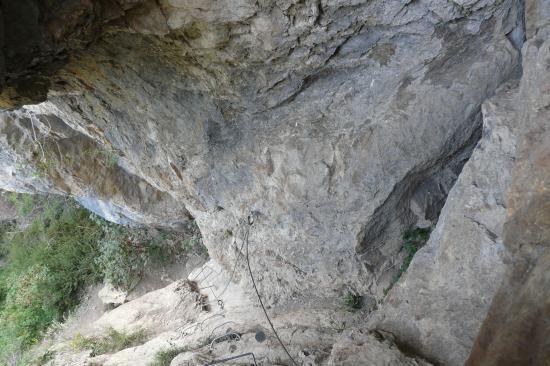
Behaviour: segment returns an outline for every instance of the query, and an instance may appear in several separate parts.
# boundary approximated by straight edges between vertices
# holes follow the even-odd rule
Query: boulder
[[[103,287],[98,291],[98,296],[104,305],[111,306],[118,306],[124,303],[128,294],[124,291],[116,288],[109,283],[105,283]]]

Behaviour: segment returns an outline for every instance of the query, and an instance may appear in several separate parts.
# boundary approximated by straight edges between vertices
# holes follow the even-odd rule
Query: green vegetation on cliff
[[[200,236],[147,229],[131,228],[109,223],[70,200],[57,197],[42,197],[26,195],[12,195],[11,198],[18,208],[19,214],[17,222],[1,223],[0,230],[0,364],[27,364],[18,361],[24,351],[41,340],[46,330],[55,322],[59,321],[78,304],[83,289],[92,284],[105,279],[117,287],[127,289],[135,285],[142,274],[144,267],[150,263],[166,263],[190,248],[190,241],[200,251]]]
[[[96,220],[91,220],[89,212],[72,202],[59,199],[48,199],[41,202],[40,211],[29,224],[21,228],[14,225],[3,232],[0,248],[6,262],[0,269],[0,357],[5,358],[39,341],[45,329],[53,322],[62,318],[63,314],[75,306],[78,302],[79,291],[85,286],[102,278],[94,259],[99,255],[98,243],[102,235],[102,228]],[[30,209],[26,213],[32,215],[34,210]],[[28,201],[28,197],[23,200]]]
[[[430,233],[430,228],[417,228],[407,231],[403,236],[403,248],[406,253],[404,260],[398,271],[394,276],[389,286],[383,290],[385,296],[391,289],[399,280],[408,268],[414,256],[419,249],[428,241]]]

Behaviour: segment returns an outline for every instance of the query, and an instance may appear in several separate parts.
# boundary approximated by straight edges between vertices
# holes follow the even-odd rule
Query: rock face
[[[366,365],[378,365],[399,366],[403,365],[410,366],[429,366],[431,364],[423,360],[405,356],[395,345],[391,339],[384,339],[379,333],[365,334],[360,333],[355,335],[353,331],[343,340],[342,345],[336,344],[332,350],[331,357],[328,364],[332,366],[339,365],[343,366]]]
[[[403,280],[389,296],[383,309],[375,316],[374,325],[393,333],[403,343],[427,357],[443,364],[493,365],[545,364],[550,356],[547,351],[550,328],[548,321],[550,301],[548,271],[550,263],[548,253],[550,245],[549,234],[550,135],[548,106],[550,102],[548,70],[550,56],[548,44],[549,26],[546,9],[550,9],[548,0],[528,3],[526,12],[528,40],[523,48],[523,73],[519,87],[513,83],[503,86],[497,94],[483,105],[483,136],[452,190],[429,242],[415,257]]]
[[[401,342],[440,364],[449,365],[462,365],[468,356],[474,340],[504,273],[507,255],[502,242],[507,203],[506,194],[510,185],[516,152],[517,120],[516,107],[518,103],[517,87],[513,83],[505,86],[492,98],[483,105],[483,136],[450,193],[429,241],[415,256],[403,279],[389,294],[382,309],[375,317],[377,327],[393,333]]]
[[[113,306],[117,306],[125,302],[127,296],[126,292],[116,288],[112,285],[110,283],[106,283],[101,289],[98,293],[98,296],[101,300],[103,304]]]
[[[66,62],[71,51],[83,49],[97,37],[101,30],[103,24],[119,21],[125,14],[144,1],[140,0],[121,1],[105,0],[49,0],[45,1],[29,0],[20,0],[16,1],[2,0],[0,4],[0,47],[0,109],[13,109],[25,104],[37,103],[46,100],[48,92],[52,85],[52,78]]]
[[[532,1],[526,9],[528,38],[523,50],[523,76],[520,87],[522,101],[518,121],[523,127],[509,198],[508,218],[504,231],[504,239],[506,250],[513,259],[510,263],[501,285],[493,300],[489,313],[476,340],[475,346],[468,360],[468,365],[513,365],[522,364],[545,365],[550,358],[548,343],[550,338],[550,155],[550,50],[550,1]]]
[[[190,218],[187,210],[181,205],[174,201],[168,193],[160,191],[136,175],[129,173],[117,164],[118,158],[117,153],[111,148],[100,146],[91,138],[71,128],[62,120],[52,114],[36,114],[25,109],[12,112],[4,112],[0,117],[0,178],[0,186],[5,189],[31,193],[35,192],[42,193],[69,194],[74,196],[85,206],[112,221],[123,223],[138,223],[176,228],[182,225]]]
[[[510,268],[520,268],[508,279],[521,278],[512,288],[522,287],[526,265],[537,262],[536,284],[544,284],[541,246],[530,238],[513,236],[514,229],[540,238],[547,234],[546,213],[548,132],[547,68],[549,7],[545,1],[495,0],[466,1],[332,0],[101,0],[51,0],[46,7],[36,0],[27,0],[2,4],[5,34],[17,27],[8,14],[27,12],[34,14],[20,26],[30,31],[24,42],[13,35],[2,40],[8,49],[0,74],[4,80],[0,104],[6,111],[0,114],[0,186],[10,190],[71,195],[106,218],[118,222],[177,228],[192,218],[198,223],[218,277],[212,294],[230,309],[231,321],[240,321],[242,343],[182,354],[174,362],[178,365],[191,361],[200,364],[232,352],[255,349],[264,364],[289,363],[286,353],[253,342],[262,320],[247,268],[256,274],[257,289],[293,353],[303,364],[429,364],[463,364],[500,282]],[[413,226],[426,227],[438,223],[427,245],[415,257],[407,273],[383,302],[383,292],[395,276],[406,254],[402,247],[401,233]],[[360,294],[365,304],[380,304],[380,309],[372,318],[366,310],[351,320],[355,326],[341,334],[330,329],[330,314],[339,312],[345,293]],[[482,334],[471,362],[489,359],[506,347],[497,337],[493,347]],[[531,303],[516,304],[501,290],[500,300],[507,312]],[[518,153],[516,148],[522,123],[529,120],[530,131]],[[525,73],[519,93],[511,80],[521,76],[521,46]],[[153,356],[150,345],[140,350],[144,364]],[[116,358],[104,357],[99,364],[125,364]],[[507,268],[519,254],[524,265]],[[489,318],[481,333],[496,329]],[[503,230],[507,209],[512,221]],[[225,294],[225,282],[231,282],[231,294]],[[190,342],[206,335],[200,330]],[[525,242],[528,249],[513,249]],[[270,347],[280,347],[269,337]]]
[[[255,268],[269,268],[258,282],[270,305],[311,295],[339,299],[347,287],[364,294],[380,295],[396,269],[384,271],[400,260],[400,233],[418,220],[433,219],[475,139],[480,123],[480,104],[517,70],[518,52],[513,45],[521,40],[521,3],[512,0],[463,3],[381,1],[267,2],[244,1],[225,3],[213,1],[191,2],[175,1],[145,2],[127,13],[115,24],[105,26],[101,38],[84,50],[71,52],[67,64],[54,74],[46,103],[4,114],[4,129],[21,128],[15,136],[5,129],[2,181],[12,189],[52,190],[70,194],[113,220],[176,226],[189,212],[198,222],[211,255],[229,270],[237,248],[231,235],[249,215],[255,215],[255,229],[250,235]],[[100,162],[111,154],[117,155],[114,168]],[[58,136],[54,125],[63,125],[65,135]],[[41,131],[28,120],[43,121]],[[90,159],[85,150],[100,151]],[[432,193],[434,202],[421,198]]]

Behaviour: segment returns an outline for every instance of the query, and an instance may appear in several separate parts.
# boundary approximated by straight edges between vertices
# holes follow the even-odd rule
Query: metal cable
[[[215,360],[210,363],[209,363],[204,366],[210,366],[222,363],[240,358],[250,356],[252,356],[254,363],[254,365],[258,366],[257,365],[256,361],[255,356],[253,353],[249,352],[250,353],[246,353],[238,355],[223,359]]]
[[[253,224],[253,221],[250,217],[248,221],[249,223],[248,229],[245,236],[246,250],[246,260],[249,272],[252,282],[254,289],[256,293],[261,306],[268,322],[278,341],[294,365],[298,366],[297,362],[293,358],[284,344],[280,338],[267,312],[260,295],[256,285],[254,277],[251,269],[249,257],[249,236],[250,228]]]

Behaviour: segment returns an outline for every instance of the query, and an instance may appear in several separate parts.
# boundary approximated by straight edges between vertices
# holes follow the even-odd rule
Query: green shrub
[[[142,244],[138,240],[132,240],[127,229],[111,224],[105,225],[105,235],[99,242],[100,254],[95,260],[106,280],[118,288],[127,290],[133,288],[140,278],[146,261],[146,253]]]
[[[155,356],[155,358],[153,362],[148,365],[150,366],[170,366],[172,360],[181,353],[190,350],[186,347],[178,347],[176,348],[171,348],[159,351]]]
[[[199,235],[195,234],[189,238],[187,238],[181,241],[181,249],[188,252],[195,250],[201,255],[208,256],[208,251],[207,247],[203,244],[202,240]]]
[[[359,295],[348,291],[345,296],[344,299],[344,306],[345,310],[352,312],[354,312],[362,308],[362,296]]]
[[[36,217],[32,223],[24,229],[4,234],[0,242],[1,251],[7,259],[0,272],[0,363],[12,353],[17,352],[39,341],[44,331],[52,322],[61,318],[63,314],[77,305],[80,289],[100,279],[101,275],[93,259],[99,255],[96,243],[102,235],[102,227],[90,219],[89,212],[70,201],[56,198],[39,202],[43,207],[42,213]],[[26,202],[24,207],[31,206]]]
[[[129,333],[118,331],[110,327],[106,336],[100,337],[84,337],[79,334],[75,335],[71,343],[73,348],[79,350],[90,349],[92,357],[103,354],[112,353],[131,347],[139,345],[145,342],[146,338],[146,334],[143,330],[139,330]]]
[[[21,353],[41,340],[45,331],[53,322],[61,320],[64,315],[78,304],[82,289],[93,283],[106,279],[118,288],[130,289],[138,282],[146,266],[153,263],[164,264],[189,250],[201,250],[202,242],[194,225],[190,224],[189,232],[184,234],[165,231],[126,227],[107,222],[83,208],[71,200],[55,197],[46,198],[38,196],[10,194],[10,198],[16,205],[23,222],[30,223],[18,227],[16,223],[4,223],[0,225],[0,260],[5,263],[0,266],[0,365],[7,364],[9,359],[21,359]],[[123,343],[124,337],[111,332],[111,340]]]
[[[99,241],[100,254],[96,259],[96,263],[105,277],[113,286],[125,290],[133,288],[139,281],[143,274],[144,269],[151,265],[163,265],[169,263],[182,253],[193,250],[197,245],[187,245],[189,241],[198,243],[200,239],[191,238],[182,240],[186,244],[180,244],[179,237],[183,234],[159,230],[151,230],[127,227],[111,224],[104,224],[105,236]]]
[[[418,228],[407,231],[403,236],[403,247],[406,252],[406,256],[403,262],[398,271],[394,276],[390,284],[384,291],[385,296],[398,281],[408,268],[414,256],[420,247],[421,247],[426,243],[429,238],[430,232],[430,228]]]
[[[19,214],[24,216],[29,215],[35,206],[35,199],[32,195],[28,194],[19,194],[12,192],[7,194],[8,200],[13,204],[14,204]]]

